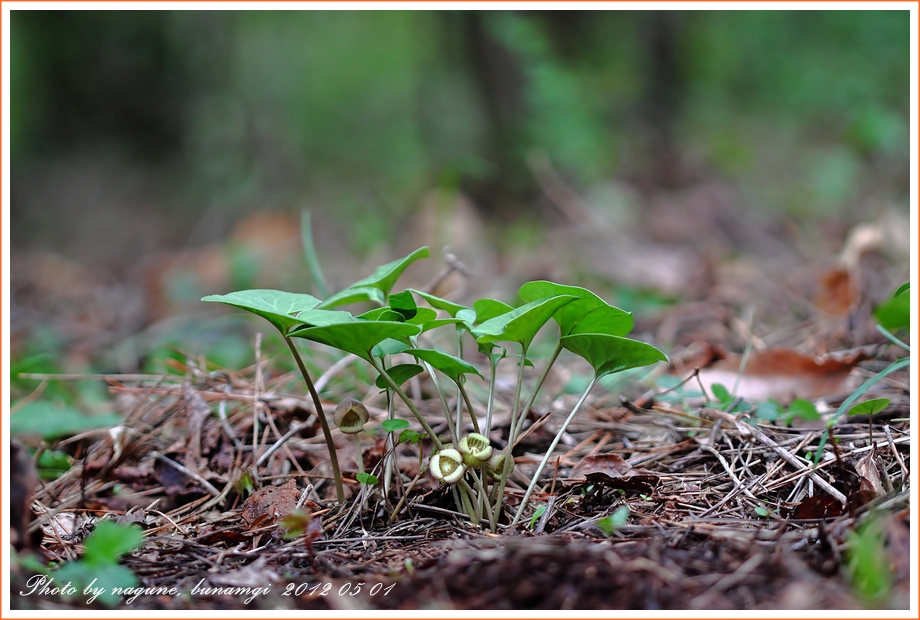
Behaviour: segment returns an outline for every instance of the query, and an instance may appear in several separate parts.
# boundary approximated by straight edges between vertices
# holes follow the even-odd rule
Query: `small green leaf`
[[[620,505],[612,514],[598,520],[597,525],[599,529],[609,536],[628,522],[628,518],[631,513],[627,505]]]
[[[853,406],[849,411],[849,415],[858,415],[862,414],[869,415],[874,415],[882,411],[890,404],[890,400],[886,398],[879,398],[865,401]]]
[[[820,420],[821,417],[813,403],[804,399],[795,399],[789,406],[783,416],[787,424],[798,418],[804,421]]]
[[[383,294],[379,289],[372,287],[359,287],[353,286],[342,290],[323,301],[318,307],[322,309],[326,309],[355,303],[370,301],[380,305],[385,304],[385,299]]]
[[[52,450],[45,450],[40,456],[36,464],[39,475],[44,480],[51,480],[55,479],[70,469],[72,464],[72,457],[65,452]]]
[[[770,516],[770,511],[762,506],[755,506],[754,511],[759,517],[765,518]]]
[[[565,348],[582,357],[592,365],[598,378],[611,373],[618,372],[632,368],[644,366],[660,361],[667,361],[667,357],[661,351],[649,344],[627,338],[602,334],[577,334],[561,338],[560,342]]]
[[[873,314],[878,323],[889,330],[910,329],[910,295],[902,295],[892,298],[875,308]]]
[[[467,309],[467,307],[436,296],[421,290],[413,289],[407,289],[417,295],[429,303],[433,309],[446,311],[451,317],[456,317],[457,313],[462,310]]]
[[[390,355],[394,355],[402,352],[410,346],[407,342],[387,338],[373,347],[372,352],[372,356],[376,358],[381,358]]]
[[[412,324],[382,321],[357,321],[317,327],[295,329],[288,335],[310,340],[357,355],[363,359],[370,361],[371,352],[375,345],[389,338],[400,341],[407,342],[409,337],[418,335],[420,328]]]
[[[894,297],[898,297],[905,293],[909,291],[910,287],[910,282],[907,282],[899,287],[895,293],[894,292]]]
[[[474,366],[463,360],[454,356],[435,350],[431,349],[410,348],[403,351],[426,362],[449,377],[455,382],[460,382],[462,374],[475,374],[482,378],[482,376]]]
[[[405,322],[405,318],[404,315],[387,307],[381,307],[370,310],[355,317],[360,320],[375,321]]]
[[[356,480],[362,484],[370,486],[377,484],[379,481],[377,477],[371,474],[364,472],[360,472],[355,475]]]
[[[370,287],[378,289],[383,293],[384,298],[388,297],[391,289],[406,268],[413,262],[421,258],[429,257],[429,248],[426,246],[418,249],[405,257],[388,263],[377,268],[372,275],[353,284],[350,288],[365,287]]]
[[[471,323],[480,324],[491,319],[504,314],[513,310],[513,307],[501,301],[489,298],[483,298],[473,303],[473,318]],[[465,318],[470,315],[464,314]]]
[[[761,403],[757,406],[756,413],[756,417],[761,420],[768,422],[772,422],[778,419],[782,411],[782,407],[773,399]]]
[[[205,302],[217,302],[227,304],[256,314],[268,320],[284,335],[291,328],[304,322],[296,316],[301,312],[317,307],[322,301],[310,295],[263,289],[254,289],[234,292],[223,295],[210,295],[201,299]]]
[[[83,559],[89,566],[100,566],[106,564],[116,564],[121,556],[132,551],[143,542],[143,533],[138,527],[131,525],[119,525],[112,521],[99,521],[93,532],[84,542],[84,555]]]
[[[878,600],[889,593],[892,587],[892,578],[889,565],[890,556],[886,549],[886,531],[884,518],[876,517],[847,534],[847,566],[852,577],[853,586],[860,595],[869,601]]]
[[[412,295],[409,291],[402,291],[402,292],[390,295],[388,300],[390,308],[402,315],[406,321],[414,318],[418,311],[418,307]]]
[[[723,385],[719,383],[711,384],[711,389],[714,395],[721,405],[727,405],[731,403],[733,399],[728,389]]]
[[[518,342],[525,351],[537,333],[550,318],[563,306],[576,300],[575,296],[561,295],[531,302],[496,317],[490,319],[480,324],[472,330],[479,344],[487,344],[502,341]]]
[[[429,308],[420,307],[416,309],[416,313],[411,319],[407,319],[406,322],[422,326],[424,332],[426,324],[438,320],[436,311]],[[456,321],[456,319],[440,319],[446,321]]]
[[[27,404],[10,416],[10,432],[15,435],[30,434],[40,435],[44,439],[51,439],[75,434],[86,430],[117,426],[125,421],[117,414],[89,415],[73,407],[59,407],[49,402],[39,400]]]
[[[397,385],[401,385],[410,378],[419,374],[424,370],[422,366],[417,364],[399,364],[386,369],[386,372]],[[389,389],[390,387],[383,376],[379,375],[375,381],[376,388],[384,389]]]
[[[528,529],[532,530],[534,527],[538,519],[545,513],[546,509],[546,505],[544,504],[538,507],[534,512],[529,522]]]
[[[467,327],[467,323],[463,320],[457,317],[458,318],[451,318],[435,319],[419,323],[422,325],[422,331],[425,332],[447,325],[456,325],[458,329]],[[420,313],[423,310],[428,310],[426,309],[420,309]]]
[[[566,335],[589,333],[597,333],[618,336],[625,336],[632,330],[633,324],[632,315],[616,307],[604,304],[591,310],[578,320]]]
[[[396,443],[411,443],[409,444],[418,443],[422,439],[422,435],[415,431],[411,430],[405,430],[400,433]]]
[[[393,432],[404,429],[408,428],[409,422],[405,420],[401,419],[393,419],[391,420],[386,420],[381,424],[382,428],[388,432]]]
[[[559,309],[553,317],[559,325],[561,334],[564,336],[576,333],[603,333],[620,336],[624,336],[630,332],[633,326],[632,314],[611,306],[594,293],[585,288],[546,281],[531,281],[523,285],[519,291],[519,295],[526,303],[549,297],[561,295],[577,296],[577,300]]]

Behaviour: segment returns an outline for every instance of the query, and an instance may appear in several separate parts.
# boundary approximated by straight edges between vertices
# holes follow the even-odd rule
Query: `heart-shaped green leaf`
[[[322,302],[318,299],[308,294],[300,294],[274,290],[260,289],[233,292],[225,295],[210,295],[201,299],[205,302],[217,302],[227,304],[256,314],[270,321],[282,334],[286,334],[289,329],[304,322],[297,317],[298,313],[315,308]]]
[[[884,398],[878,398],[865,401],[853,406],[849,411],[850,415],[874,415],[885,409],[890,403],[890,399]]]
[[[459,318],[456,317],[452,318],[436,319],[427,321],[422,324],[422,331],[425,332],[447,325],[456,325],[458,329],[467,327],[466,322]]]
[[[402,315],[406,321],[413,319],[416,315],[418,311],[418,307],[412,294],[408,291],[402,291],[402,292],[390,295],[388,300],[390,308]]]
[[[384,298],[388,297],[390,291],[395,283],[406,268],[413,262],[421,258],[429,256],[429,248],[426,246],[420,248],[403,258],[399,259],[378,267],[372,275],[353,284],[350,288],[363,287],[370,287],[378,289],[384,294]]]
[[[633,318],[631,314],[613,306],[604,304],[589,311],[575,322],[564,335],[570,335],[588,333],[597,333],[618,336],[625,336],[633,329]],[[563,307],[560,312],[565,311],[568,307]],[[580,302],[573,302],[573,306]]]
[[[553,317],[559,325],[562,336],[578,333],[605,333],[611,335],[623,336],[629,333],[633,326],[632,314],[608,304],[594,293],[581,287],[559,284],[547,281],[534,281],[523,284],[518,293],[524,301],[529,302],[552,296],[563,295],[577,296],[577,300],[559,309]]]
[[[906,292],[910,291],[910,282],[907,282],[899,287],[896,291],[893,296],[898,297]]]
[[[332,308],[349,304],[370,301],[380,305],[385,304],[385,299],[383,294],[379,289],[367,286],[363,287],[358,287],[353,285],[335,294],[323,301],[318,307],[324,309]]]
[[[422,435],[416,431],[410,430],[403,430],[400,434],[396,442],[400,444],[407,443],[418,443],[422,440]]]
[[[394,419],[390,420],[386,420],[381,424],[382,428],[388,432],[396,432],[394,431],[405,429],[409,427],[409,423],[407,420],[399,419]]]
[[[300,312],[297,316],[298,321],[303,325],[309,327],[314,327],[355,321],[356,319],[351,313],[344,311],[339,311],[316,309],[311,309]]]
[[[430,308],[423,308],[417,308],[415,316],[405,322],[423,326],[423,332],[425,324],[437,320],[437,312]],[[452,321],[456,319],[445,319],[444,320]]]
[[[380,481],[375,475],[364,472],[359,472],[355,474],[355,478],[358,482],[362,484],[371,486],[376,484]]]
[[[472,323],[479,324],[514,310],[514,308],[508,304],[491,298],[484,298],[474,302],[473,307],[475,314]]]
[[[413,289],[407,289],[427,301],[431,307],[437,310],[442,310],[447,312],[451,317],[455,317],[459,311],[466,309],[467,307],[441,298],[421,290]]]
[[[475,374],[482,377],[478,370],[473,366],[465,361],[457,357],[435,350],[429,349],[411,348],[404,351],[426,362],[455,381],[459,383],[463,374]]]
[[[592,365],[598,378],[608,374],[632,368],[644,366],[660,361],[667,361],[667,357],[655,347],[642,342],[622,337],[603,334],[578,334],[564,337],[560,341],[563,347],[582,357]]]
[[[374,358],[382,358],[390,355],[394,355],[402,352],[411,346],[411,345],[406,342],[389,338],[387,338],[374,346],[371,353]]]
[[[366,360],[370,361],[371,352],[375,345],[389,338],[400,341],[407,342],[409,337],[418,335],[420,328],[414,325],[403,323],[383,321],[356,321],[318,327],[298,328],[291,332],[289,336],[303,338],[324,344],[356,355]]]
[[[386,373],[390,376],[397,385],[400,385],[412,377],[417,375],[424,371],[423,367],[417,364],[399,364],[386,369]],[[381,389],[389,389],[390,385],[381,374],[375,381],[375,385]]]
[[[376,308],[355,317],[360,320],[377,321],[405,322],[405,317],[400,313],[395,311],[388,307],[382,307],[380,308]]]
[[[502,341],[518,342],[526,350],[539,330],[561,307],[576,300],[575,296],[561,295],[531,302],[482,323],[472,330],[479,344],[486,344]]]

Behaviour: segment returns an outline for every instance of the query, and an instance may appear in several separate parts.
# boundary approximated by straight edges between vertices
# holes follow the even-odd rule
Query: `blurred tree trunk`
[[[468,11],[452,15],[459,19],[465,57],[481,107],[485,124],[485,142],[482,155],[493,167],[480,178],[466,178],[464,185],[479,207],[491,218],[504,221],[516,218],[524,208],[532,191],[532,181],[526,166],[522,143],[523,123],[526,114],[525,95],[526,82],[521,59],[491,33],[488,26],[489,11]]]
[[[682,105],[686,95],[686,75],[680,61],[680,41],[685,22],[685,13],[677,11],[653,11],[645,14],[644,43],[648,60],[646,75],[647,84],[641,105],[644,122],[647,126],[648,170],[649,183],[654,186],[675,187],[683,183],[677,134],[676,130],[682,111]]]

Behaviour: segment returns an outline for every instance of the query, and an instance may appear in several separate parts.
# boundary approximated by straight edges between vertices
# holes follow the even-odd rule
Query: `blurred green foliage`
[[[665,35],[676,69],[661,75],[656,27],[650,12],[426,11],[65,12],[16,10],[11,17],[11,105],[14,166],[89,144],[116,150],[127,158],[167,162],[176,194],[191,203],[238,205],[264,199],[295,202],[306,194],[333,208],[344,223],[361,218],[364,230],[376,230],[393,214],[401,214],[426,187],[488,180],[509,186],[532,184],[523,162],[530,151],[543,151],[579,186],[661,165],[651,153],[646,112],[657,79],[673,79],[668,107],[680,152],[746,187],[753,204],[790,211],[839,208],[855,198],[861,183],[881,165],[902,173],[908,166],[909,13],[905,11],[694,11],[675,14]],[[354,243],[373,243],[376,236],[358,231]],[[906,197],[907,175],[892,184]]]

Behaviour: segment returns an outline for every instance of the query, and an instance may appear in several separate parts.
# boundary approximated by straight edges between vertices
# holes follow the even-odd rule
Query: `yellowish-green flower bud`
[[[476,433],[471,433],[459,442],[458,450],[463,456],[464,462],[471,467],[479,467],[486,463],[492,455],[493,450],[487,437]]]

